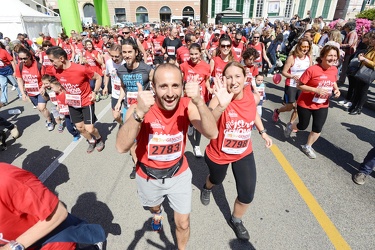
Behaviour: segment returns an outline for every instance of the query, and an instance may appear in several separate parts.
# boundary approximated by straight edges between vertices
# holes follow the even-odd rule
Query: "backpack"
[[[42,74],[41,72],[42,68],[42,64],[37,61],[36,60],[37,64],[37,67],[40,74],[41,76]],[[19,68],[21,76],[22,76],[23,64],[23,63],[22,61],[19,65]]]

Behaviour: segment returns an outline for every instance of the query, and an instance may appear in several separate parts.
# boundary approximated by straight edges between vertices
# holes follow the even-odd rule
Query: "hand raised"
[[[191,98],[193,102],[193,103],[197,105],[202,99],[200,93],[200,85],[198,81],[199,75],[195,75],[192,80],[191,80],[185,84],[185,92],[186,96]]]
[[[155,99],[152,92],[149,90],[143,90],[143,89],[142,85],[138,82],[137,83],[138,90],[137,101],[137,109],[138,115],[143,116],[148,112],[151,107],[151,106],[155,104]]]
[[[226,79],[224,76],[223,81],[220,78],[216,77],[214,79],[214,94],[217,98],[221,107],[225,109],[230,103],[231,102],[234,95],[234,93],[230,92],[231,93],[228,92]]]

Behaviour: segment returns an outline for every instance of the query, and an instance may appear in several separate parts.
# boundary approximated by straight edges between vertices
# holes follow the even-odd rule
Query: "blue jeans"
[[[375,147],[369,151],[367,155],[364,159],[360,166],[359,172],[367,175],[371,174],[371,173],[375,167]]]
[[[269,53],[270,57],[271,58],[269,58],[272,64],[272,66],[270,65],[271,67],[268,72],[270,74],[272,74],[274,71],[276,67],[276,59],[277,61],[276,54],[274,53]]]
[[[21,97],[22,96],[19,88],[18,85],[16,78],[12,75],[8,75],[6,76],[11,84],[12,85],[16,88],[18,96],[19,97]]]
[[[1,96],[1,102],[7,104],[8,102],[8,92],[7,88],[8,78],[6,76],[0,75],[0,80]]]

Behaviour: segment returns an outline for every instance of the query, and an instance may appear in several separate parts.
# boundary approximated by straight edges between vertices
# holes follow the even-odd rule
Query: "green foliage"
[[[375,20],[375,8],[370,8],[372,9],[368,9],[363,11],[356,15],[357,18],[364,18],[370,20]]]

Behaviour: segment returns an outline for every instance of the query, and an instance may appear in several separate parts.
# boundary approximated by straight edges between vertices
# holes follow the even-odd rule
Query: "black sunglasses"
[[[131,32],[122,32],[122,34],[129,34]]]
[[[230,45],[220,45],[222,49],[223,48],[230,48],[232,46]]]

